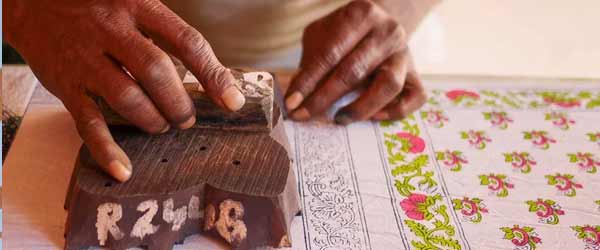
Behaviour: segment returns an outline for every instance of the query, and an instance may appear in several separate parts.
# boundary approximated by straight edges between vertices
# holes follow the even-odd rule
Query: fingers
[[[101,57],[95,61],[92,70],[97,73],[92,75],[93,79],[85,85],[90,91],[103,97],[110,107],[126,119],[143,130],[150,133],[157,133],[166,132],[170,127],[169,123],[163,117],[150,99],[144,92],[139,85],[120,68],[108,57]]]
[[[409,114],[420,108],[426,101],[426,95],[421,81],[416,71],[413,70],[408,72],[406,79],[406,83],[400,95],[383,109],[371,117],[375,120],[393,120],[404,119]]]
[[[129,32],[120,38],[123,42],[116,45],[112,45],[108,52],[127,69],[140,84],[162,114],[171,124],[181,129],[190,128],[195,122],[195,110],[190,97],[185,90],[180,78],[171,60],[167,54],[156,46],[148,39],[144,37],[138,32]],[[130,92],[120,94],[126,97],[130,97],[141,98],[139,92],[130,86],[121,87]]]
[[[336,67],[324,83],[305,100],[297,111],[291,114],[291,117],[297,120],[304,120],[309,119],[311,115],[317,115],[326,111],[333,103],[346,94],[353,90],[370,75],[371,75],[375,68],[381,64],[396,49],[401,41],[401,30],[395,22],[388,22],[387,24],[381,25],[369,33]]]
[[[345,125],[353,122],[367,119],[383,108],[389,103],[401,92],[404,86],[408,67],[407,56],[405,52],[399,52],[394,54],[381,64],[379,68],[375,73],[374,80],[364,93],[355,101],[342,109],[336,114],[335,119],[336,123]]]
[[[181,60],[184,64],[196,77],[199,80],[206,92],[216,104],[233,111],[239,110],[244,105],[245,101],[244,97],[234,84],[235,79],[231,72],[220,63],[214,54],[210,46],[203,36],[160,2],[161,1],[146,1],[138,12],[137,17],[141,29],[147,33],[158,45]]]
[[[65,102],[65,106],[69,109],[76,123],[77,129],[80,135],[92,156],[104,171],[119,181],[123,182],[128,180],[132,174],[132,168],[130,160],[122,149],[116,144],[111,135],[100,111],[93,101],[86,95],[78,93],[71,96],[69,100]]]
[[[366,35],[370,30],[374,22],[370,16],[375,15],[374,5],[366,1],[354,1],[343,8],[337,10],[328,16],[308,26],[305,30],[303,38],[304,50],[301,61],[300,69],[297,75],[292,79],[286,100],[286,106],[288,110],[293,110],[299,107],[303,100],[311,94],[317,86],[327,75]],[[336,26],[331,24],[336,22]]]

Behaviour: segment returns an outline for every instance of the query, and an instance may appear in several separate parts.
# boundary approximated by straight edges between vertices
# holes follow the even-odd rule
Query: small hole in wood
[[[202,151],[206,150],[208,148],[205,146],[201,146],[200,149]]]
[[[238,160],[234,160],[232,163],[233,165],[237,165],[236,166],[241,164],[242,163]]]
[[[258,74],[257,77],[257,81],[261,81],[263,78],[264,77],[260,74]]]
[[[112,182],[111,181],[107,181],[104,185],[104,187],[111,187],[112,186]]]
[[[168,159],[164,158],[160,160],[162,161],[160,162],[164,163],[168,162]]]

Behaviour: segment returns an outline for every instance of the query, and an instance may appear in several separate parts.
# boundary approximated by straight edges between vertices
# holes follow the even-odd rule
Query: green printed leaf
[[[595,99],[590,101],[586,104],[586,108],[588,109],[592,109],[596,107],[600,106],[600,97],[599,99]]]
[[[437,152],[435,153],[436,157],[436,160],[444,160],[445,158],[445,152]]]
[[[501,227],[503,228],[499,228],[504,232],[504,237],[502,238],[506,239],[510,239],[509,240],[514,238],[514,234],[512,228],[505,227]]]
[[[383,120],[385,121],[381,121],[380,124],[381,127],[391,127],[394,123],[394,121],[392,120]]]
[[[527,203],[526,204],[530,205],[529,206],[529,212],[533,212],[537,211],[537,205],[535,201],[529,200],[525,202]]]
[[[397,167],[392,170],[392,175],[395,176],[401,175],[409,173],[414,172],[428,164],[428,155],[423,154],[414,158],[410,163],[401,165]]]
[[[569,162],[572,163],[576,163],[578,160],[578,158],[576,154],[567,154],[567,155],[569,158]]]
[[[490,183],[489,177],[486,175],[479,175],[480,180],[480,184],[483,185],[489,185]]]
[[[505,156],[505,162],[512,162],[513,160],[513,155],[508,153],[504,153],[503,155]]]
[[[409,227],[410,231],[414,233],[415,235],[416,236],[422,238],[426,238],[428,234],[428,230],[426,226],[412,220],[405,220],[406,225]]]
[[[445,247],[449,247],[449,249],[461,249],[461,246],[458,241],[454,239],[448,238],[441,236],[434,235],[429,238],[431,242],[437,245],[443,246]]]
[[[580,91],[577,96],[578,97],[582,99],[587,99],[592,97],[592,96],[591,92],[587,91]]]
[[[454,210],[459,210],[463,208],[464,207],[461,199],[452,199],[453,207]]]
[[[548,184],[551,185],[556,185],[558,182],[555,177],[556,176],[549,175],[544,176],[548,179]]]

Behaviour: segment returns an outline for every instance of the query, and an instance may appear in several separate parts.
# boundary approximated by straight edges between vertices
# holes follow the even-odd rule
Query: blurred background
[[[494,1],[446,0],[436,7],[422,23],[411,39],[411,47],[418,70],[422,75],[478,75],[493,76],[559,78],[593,78],[600,79],[600,34],[598,26],[600,22],[600,0],[578,0],[574,1],[554,0],[524,0]],[[30,96],[34,89],[38,92],[48,94],[44,91],[37,91],[41,88],[27,67],[13,70],[13,78],[19,79],[19,84],[11,84],[16,81],[4,79],[3,90],[5,95],[4,102],[22,101],[19,95],[7,94],[7,90],[22,93],[21,96]],[[284,56],[246,66],[258,69],[279,70],[293,70],[297,65],[302,49],[298,47]],[[11,109],[12,115],[3,110],[4,144],[6,150],[20,121],[20,117],[27,106]],[[17,52],[3,42],[2,49],[2,60],[4,64],[23,64],[24,62]],[[176,6],[170,6],[181,12],[186,12]],[[30,79],[27,87],[24,79]]]
[[[439,5],[422,24],[412,40],[412,48],[418,68],[424,74],[494,75],[582,78],[600,78],[600,34],[598,26],[600,22],[600,0],[578,0],[574,1],[554,0],[526,0],[492,1],[446,0]],[[7,45],[3,44],[3,60],[5,64],[23,63],[22,59]],[[254,66],[270,66],[275,65],[282,68],[292,68],[296,66],[297,55],[278,61]]]

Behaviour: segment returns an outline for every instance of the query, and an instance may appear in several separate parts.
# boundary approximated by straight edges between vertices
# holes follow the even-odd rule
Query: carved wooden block
[[[131,159],[134,169],[132,178],[124,183],[118,183],[101,171],[84,146],[80,150],[65,206],[68,210],[65,249],[85,249],[91,246],[103,246],[113,249],[126,249],[132,247],[145,247],[151,250],[172,249],[173,245],[191,234],[203,233],[217,237],[228,243],[235,249],[277,248],[290,246],[289,233],[292,218],[299,212],[298,193],[294,174],[291,169],[291,157],[279,106],[273,102],[274,92],[270,92],[270,107],[261,112],[269,120],[265,123],[257,119],[245,119],[246,116],[254,116],[254,111],[235,118],[231,115],[223,125],[215,119],[211,126],[201,126],[183,131],[175,130],[159,135],[149,135],[131,127],[111,126],[111,131],[115,139]],[[256,107],[264,108],[265,103],[256,101]],[[260,128],[263,124],[271,124],[269,129]],[[244,124],[252,124],[250,129]]]
[[[196,108],[196,117],[197,123],[193,126],[196,128],[216,128],[228,130],[244,130],[269,132],[272,128],[272,122],[274,95],[274,79],[272,75],[266,72],[243,72],[236,70],[231,70],[237,81],[235,83],[238,88],[246,98],[246,102],[242,108],[235,112],[229,112],[215,105],[212,101],[205,93],[202,87],[199,83],[184,82],[184,86],[187,92],[190,96]],[[110,108],[108,104],[100,97],[95,97],[96,102],[100,108],[104,116],[107,123],[114,125],[130,125],[130,123]]]

